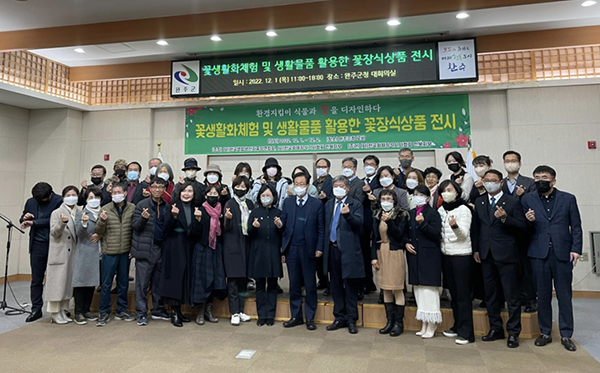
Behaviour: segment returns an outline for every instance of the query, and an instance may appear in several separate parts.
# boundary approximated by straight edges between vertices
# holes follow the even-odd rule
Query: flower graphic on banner
[[[468,146],[469,142],[469,136],[465,135],[461,133],[454,139],[458,147],[464,147]]]
[[[451,146],[450,142],[447,142],[443,144],[443,148],[451,148]]]
[[[201,106],[200,108],[187,108],[186,110],[186,114],[189,115],[193,115],[197,113],[195,112],[202,110]]]

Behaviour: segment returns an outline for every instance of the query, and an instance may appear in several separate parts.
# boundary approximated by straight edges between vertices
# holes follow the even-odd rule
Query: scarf
[[[465,170],[461,168],[460,172],[457,174],[451,174],[450,178],[452,181],[456,181],[459,177],[464,176],[466,174]]]
[[[416,207],[416,212],[415,216],[417,216],[426,208],[424,207],[428,204],[424,205],[420,207]]]
[[[396,219],[396,217],[401,216],[408,217],[408,212],[404,210],[398,206],[394,206],[388,213],[390,217],[390,221]],[[383,211],[383,209],[379,208],[373,211],[373,217],[377,220],[381,220],[381,216]]]
[[[241,200],[240,200],[238,196],[234,194],[233,197],[240,207],[241,215],[241,223],[242,231],[244,235],[248,235],[247,229],[250,212],[247,206],[246,199],[245,197],[243,201]]]
[[[221,235],[220,217],[221,213],[221,204],[219,203],[213,208],[209,203],[205,201],[202,206],[204,207],[210,217],[209,240],[209,247],[216,250],[216,244],[217,236]]]
[[[101,207],[99,205],[97,208],[93,209],[88,206],[86,206],[85,209],[86,210],[90,212],[93,216],[96,221],[101,211]]]
[[[466,205],[466,203],[462,198],[458,197],[457,196],[457,200],[453,201],[452,203],[448,203],[444,201],[442,204],[442,207],[447,211],[451,211],[457,208],[462,205]]]

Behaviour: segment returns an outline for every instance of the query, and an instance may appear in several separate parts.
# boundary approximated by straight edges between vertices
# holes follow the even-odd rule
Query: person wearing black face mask
[[[411,167],[414,161],[414,157],[413,152],[410,148],[402,148],[399,152],[398,160],[399,162],[399,166],[393,169],[394,173],[397,177],[397,181],[396,186],[403,188],[405,178],[408,172],[414,169],[422,173],[422,171],[418,169]]]
[[[26,201],[20,221],[22,229],[30,228],[30,240],[29,245],[30,261],[32,277],[30,289],[32,308],[32,313],[27,317],[26,322],[32,322],[42,317],[42,313],[43,299],[42,298],[44,277],[46,270],[48,258],[50,227],[50,217],[52,212],[61,206],[62,202],[62,197],[54,193],[51,186],[47,183],[43,182],[39,182],[32,189],[32,197]]]
[[[572,272],[582,252],[582,233],[581,220],[575,196],[569,193],[557,190],[554,186],[556,182],[556,173],[553,168],[541,165],[534,170],[533,175],[538,193],[530,193],[523,195],[522,204],[532,237],[528,250],[528,255],[531,259],[538,296],[538,321],[541,334],[535,341],[536,346],[541,347],[552,342],[551,332],[552,326],[552,292],[554,287],[559,306],[559,326],[562,345],[569,351],[575,351],[576,347],[571,339],[573,332],[572,279]]]
[[[113,169],[114,173],[112,179],[112,183],[127,183],[127,165],[128,165],[125,159],[118,159],[114,164]]]
[[[470,194],[474,184],[474,180],[472,176],[465,170],[466,164],[461,154],[456,151],[454,151],[447,154],[445,158],[445,162],[452,173],[444,179],[455,181],[462,189],[462,199],[468,202],[470,198]]]
[[[245,197],[251,185],[247,177],[238,176],[234,180],[232,185],[234,194],[232,199],[228,200],[225,204],[223,243],[223,259],[228,285],[229,308],[231,315],[231,324],[236,326],[243,322],[248,322],[252,318],[244,313],[244,308],[247,280],[247,254],[249,250],[248,231],[248,221],[251,211],[254,207],[253,202]]]
[[[195,245],[192,257],[191,272],[191,304],[197,308],[196,324],[204,325],[206,321],[213,323],[219,322],[213,313],[213,298],[224,299],[223,294],[226,288],[225,273],[223,262],[223,220],[222,205],[218,202],[221,190],[217,184],[207,186],[205,193],[205,201],[199,209],[201,213],[201,228],[199,232],[199,240]]]
[[[90,178],[91,184],[88,184],[88,180],[84,180],[80,183],[82,188],[79,197],[78,205],[83,206],[86,204],[84,195],[87,188],[93,186],[99,188],[102,192],[101,202],[101,206],[104,206],[112,201],[111,193],[107,189],[107,185],[105,182],[106,172],[107,174],[106,168],[102,165],[99,164],[92,167],[90,174]]]

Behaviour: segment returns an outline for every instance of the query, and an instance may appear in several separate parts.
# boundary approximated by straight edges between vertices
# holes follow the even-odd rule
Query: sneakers
[[[461,345],[466,345],[472,342],[462,337],[459,337],[455,339],[455,343]]]
[[[115,320],[120,320],[130,322],[128,321],[133,321],[135,320],[135,316],[129,313],[125,312],[117,312],[114,317]]]
[[[109,318],[110,314],[106,313],[100,315],[96,323],[96,326],[99,327],[105,326],[109,321]]]
[[[241,325],[240,324],[240,318],[239,314],[233,314],[231,318],[231,324],[235,326]]]
[[[87,324],[87,320],[86,319],[83,315],[79,314],[76,314],[74,318],[74,320],[75,324],[79,325],[83,325]]]
[[[446,337],[450,338],[454,338],[458,337],[458,333],[450,329],[445,331],[444,330],[443,335]]]
[[[148,316],[143,315],[138,317],[137,324],[139,326],[146,326],[148,322],[147,317]]]
[[[249,322],[251,319],[251,317],[246,314],[242,312],[240,314],[239,312],[239,317],[242,322]]]
[[[86,320],[90,321],[94,321],[98,320],[98,315],[87,312],[88,313],[84,313],[83,316]]]
[[[155,314],[153,312],[150,317],[154,320],[162,320],[169,321],[171,320],[170,315],[165,311],[163,311],[161,312]]]

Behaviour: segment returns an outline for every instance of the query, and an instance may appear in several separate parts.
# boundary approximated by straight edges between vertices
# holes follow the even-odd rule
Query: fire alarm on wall
[[[596,149],[597,147],[596,141],[588,141],[588,149]]]
[[[110,160],[110,156],[109,154],[105,154],[104,157],[104,161],[108,161]]]

